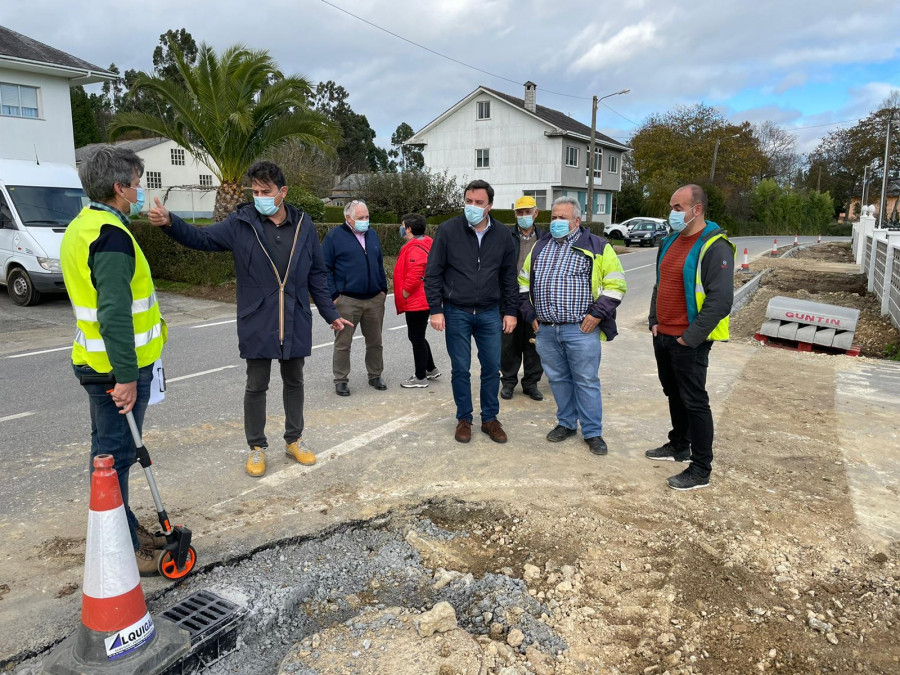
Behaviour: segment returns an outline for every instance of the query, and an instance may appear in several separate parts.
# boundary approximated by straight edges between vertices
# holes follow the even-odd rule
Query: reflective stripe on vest
[[[157,296],[155,290],[148,297],[132,301],[131,311],[133,315],[147,311],[158,302]],[[77,320],[81,321],[98,322],[97,313],[98,309],[73,305],[73,309]]]

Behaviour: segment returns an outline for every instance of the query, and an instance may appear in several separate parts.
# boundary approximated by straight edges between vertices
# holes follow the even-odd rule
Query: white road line
[[[323,463],[362,448],[380,438],[426,418],[428,414],[414,414],[410,413],[395,419],[317,454],[317,463],[312,466],[305,466],[296,464],[258,480],[255,486],[240,493],[237,497],[242,497],[255,491],[264,486],[269,487],[277,487],[283,484],[297,479],[304,474],[321,468]],[[232,501],[233,497],[216,504],[213,508],[220,507]]]
[[[624,272],[628,272],[637,270],[656,265],[656,262],[637,267],[624,270]]]
[[[408,327],[406,325],[403,325],[394,327],[388,329],[389,331],[393,331],[403,329]]]
[[[8,356],[5,358],[20,358],[29,356],[42,354],[60,351],[69,350],[73,347],[70,345],[64,347],[49,349],[14,355]]]
[[[236,322],[236,319],[232,319],[228,320],[216,322],[192,326],[190,327],[193,329],[211,327],[221,325],[232,323]]]
[[[26,412],[12,415],[0,418],[0,422],[10,421],[34,415],[37,413],[33,412]]]
[[[223,367],[217,368],[174,378],[167,378],[166,381],[167,384],[179,381],[197,377],[213,373],[222,371],[226,369],[237,368],[237,365],[228,365]]]

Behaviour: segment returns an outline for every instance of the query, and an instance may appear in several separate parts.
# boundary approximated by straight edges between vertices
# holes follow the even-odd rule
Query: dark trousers
[[[248,446],[268,447],[265,434],[266,414],[266,394],[269,384],[272,359],[246,359],[247,367],[247,377],[244,400],[244,426]],[[284,439],[287,444],[297,441],[302,435],[304,423],[303,413],[304,397],[303,367],[305,359],[301,357],[284,360],[279,360],[281,376],[283,384],[283,401],[285,417],[285,426]]]
[[[456,419],[472,422],[473,404],[471,385],[471,347],[473,337],[477,348],[477,355],[481,366],[480,389],[481,421],[487,423],[496,419],[499,411],[500,348],[502,329],[502,320],[498,309],[493,309],[473,313],[449,304],[444,304],[446,346],[451,362],[451,387],[457,408]]]
[[[531,342],[535,337],[535,333],[531,324],[523,319],[520,314],[515,330],[509,334],[503,333],[501,339],[501,382],[503,386],[515,387],[518,382],[518,371],[524,361],[524,370],[521,382],[523,390],[527,390],[537,385],[543,374],[543,370],[540,358],[537,352],[535,343]]]
[[[405,312],[406,321],[408,332],[408,338],[412,346],[415,368],[415,378],[424,380],[427,371],[435,370],[435,366],[429,343],[425,337],[430,315],[429,310]]]
[[[714,426],[706,385],[706,378],[712,341],[706,341],[696,348],[679,345],[676,337],[658,334],[653,340],[659,378],[668,401],[672,428],[668,435],[669,441],[676,451],[691,450],[692,465],[708,475],[711,471]]]
[[[129,487],[128,480],[130,467],[137,462],[137,450],[125,416],[121,414],[108,391],[114,385],[110,383],[86,383],[82,385],[89,397],[91,424],[91,446],[89,474],[93,472],[93,460],[97,455],[106,454],[112,455],[132,541],[135,551],[139,548],[136,530],[138,521],[129,506]],[[149,399],[153,364],[140,368],[137,383],[137,397],[132,412],[137,426],[140,433]],[[97,375],[96,371],[87,366],[73,366],[76,376]]]

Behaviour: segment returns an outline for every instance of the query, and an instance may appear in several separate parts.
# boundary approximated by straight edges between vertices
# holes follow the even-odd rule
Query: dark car
[[[658,246],[661,241],[669,234],[669,228],[665,221],[647,219],[635,225],[625,234],[624,239],[625,246],[628,247],[633,244],[641,246]]]

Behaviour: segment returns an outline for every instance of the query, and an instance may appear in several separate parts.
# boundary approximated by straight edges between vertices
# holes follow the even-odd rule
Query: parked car
[[[626,234],[633,228],[638,225],[649,222],[655,222],[666,223],[664,219],[645,217],[635,217],[625,221],[620,224],[611,224],[605,228],[605,234],[608,239],[624,239]]]
[[[628,247],[633,244],[641,246],[657,246],[669,233],[668,223],[663,219],[646,219],[642,222],[633,226],[624,237],[625,246]]]
[[[60,264],[60,246],[66,226],[88,202],[74,167],[65,165],[16,160],[0,160],[0,285],[6,285],[11,299],[18,305],[27,306],[36,304],[44,293],[64,293],[65,289]]]

